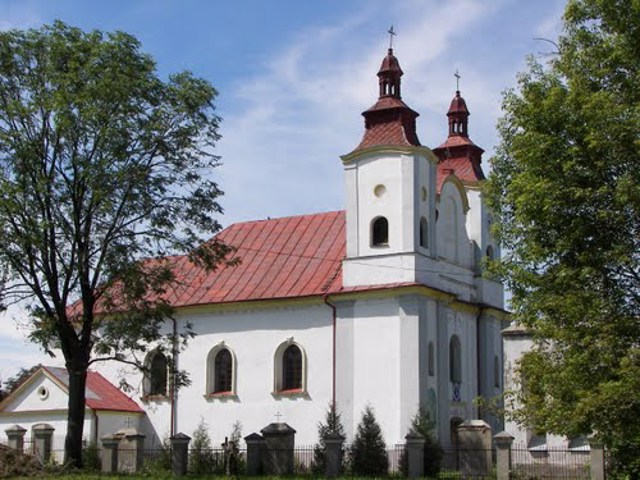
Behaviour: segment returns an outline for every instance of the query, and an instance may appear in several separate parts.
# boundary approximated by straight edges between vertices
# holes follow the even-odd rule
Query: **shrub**
[[[323,475],[326,470],[326,446],[324,437],[330,433],[337,433],[343,436],[345,435],[340,415],[334,403],[330,403],[327,410],[325,418],[325,423],[319,422],[318,425],[318,433],[319,441],[314,447],[314,458],[312,468],[313,474]],[[344,468],[344,457],[340,460]]]
[[[350,463],[353,474],[359,476],[380,476],[387,475],[389,462],[386,450],[386,445],[382,436],[380,427],[375,418],[373,411],[370,406],[366,406],[361,420],[357,428],[357,432],[350,450]]]
[[[424,409],[420,408],[412,420],[408,434],[420,434],[425,438],[424,451],[424,476],[429,477],[436,477],[440,473],[443,451],[434,435],[435,423]],[[407,453],[405,448],[400,459],[400,469],[404,476],[408,475],[408,460]]]
[[[197,475],[216,473],[222,473],[215,454],[214,453],[208,431],[208,425],[202,419],[193,433],[190,447],[189,458],[189,473]]]
[[[245,473],[245,463],[244,459],[240,453],[240,444],[242,440],[241,430],[242,426],[241,422],[236,421],[233,426],[232,432],[230,436],[231,447],[228,453],[228,474],[236,476]]]
[[[44,468],[33,456],[20,453],[18,451],[11,448],[0,445],[0,478],[6,478],[18,476],[28,477],[33,476],[42,476],[43,474]]]
[[[83,447],[82,454],[83,470],[90,472],[96,472],[100,471],[101,467],[101,463],[98,448],[94,442],[84,442]]]

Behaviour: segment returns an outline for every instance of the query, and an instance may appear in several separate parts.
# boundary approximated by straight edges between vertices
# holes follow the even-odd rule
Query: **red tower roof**
[[[451,102],[447,113],[449,129],[448,139],[432,151],[439,157],[439,161],[437,173],[437,192],[441,191],[442,184],[448,175],[454,174],[464,182],[469,183],[474,183],[484,179],[485,177],[481,167],[481,157],[484,150],[473,143],[468,134],[468,118],[470,114],[465,101],[458,90]]]
[[[416,131],[416,119],[419,114],[406,105],[401,99],[401,79],[403,72],[397,59],[393,54],[393,49],[389,48],[388,53],[383,59],[377,75],[379,79],[379,99],[374,105],[362,114],[365,118],[365,132],[360,144],[356,147],[355,151],[370,147],[383,145],[392,146],[421,146]]]

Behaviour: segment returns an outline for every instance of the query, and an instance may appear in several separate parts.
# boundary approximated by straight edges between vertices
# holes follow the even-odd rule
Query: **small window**
[[[372,246],[387,246],[389,236],[388,231],[389,231],[387,218],[383,217],[377,217],[372,224]]]
[[[232,359],[231,354],[227,348],[222,348],[217,354],[215,358],[215,367],[214,393],[232,392]]]
[[[148,396],[167,396],[168,363],[167,358],[162,352],[156,350],[150,353],[146,362],[148,370],[145,381],[145,394]]]
[[[449,346],[449,359],[450,377],[450,381],[455,384],[460,384],[462,379],[461,356],[461,346],[460,341],[457,335],[452,335]]]
[[[274,394],[298,394],[306,392],[306,356],[304,351],[300,345],[289,339],[288,341],[280,345],[276,351],[274,359]]]
[[[494,356],[494,384],[495,388],[500,388],[501,382],[501,375],[500,360],[498,356]]]
[[[206,395],[213,396],[225,394],[235,394],[235,370],[236,366],[235,357],[231,349],[227,347],[225,343],[222,342],[210,350],[207,359],[207,364]]]
[[[302,389],[302,355],[300,349],[295,345],[290,345],[285,351],[283,355],[283,390],[287,390]]]
[[[430,376],[434,376],[435,374],[435,357],[434,346],[433,342],[429,342],[428,347],[428,375]]]
[[[424,248],[428,248],[429,246],[428,231],[428,224],[426,218],[422,217],[420,221],[420,246]]]
[[[486,249],[486,256],[488,259],[489,260],[494,260],[494,250],[491,244]]]

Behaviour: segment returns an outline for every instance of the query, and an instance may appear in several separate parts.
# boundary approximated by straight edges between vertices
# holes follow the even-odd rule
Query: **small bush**
[[[96,472],[100,471],[101,467],[101,463],[98,448],[94,442],[89,443],[85,442],[83,445],[82,455],[83,469],[88,472]]]
[[[168,437],[163,439],[161,447],[156,451],[154,455],[144,459],[142,474],[156,478],[164,476],[172,471],[171,446],[169,438]]]
[[[242,439],[241,430],[242,426],[240,422],[238,421],[234,423],[232,432],[230,436],[231,447],[228,453],[228,463],[227,474],[236,476],[242,474],[246,471],[246,467],[244,459],[240,453],[240,446]]]
[[[221,473],[219,463],[213,450],[210,438],[208,432],[208,426],[202,419],[194,432],[193,432],[189,455],[189,473],[199,475],[217,473]]]
[[[330,433],[337,433],[343,436],[345,435],[340,415],[336,408],[335,404],[330,404],[326,412],[325,423],[319,422],[318,425],[318,442],[314,447],[314,460],[312,466],[312,473],[319,475],[324,475],[326,468],[326,446],[324,437]],[[344,472],[344,458],[341,458],[343,469]]]
[[[377,422],[371,407],[367,406],[364,412],[361,420],[357,428],[357,432],[350,450],[350,463],[353,475],[360,476],[369,476],[374,477],[387,475],[389,462],[386,450],[386,445],[382,436],[380,427]]]
[[[18,451],[8,447],[0,446],[0,478],[6,478],[18,476],[28,477],[37,476],[41,476],[44,472],[44,468],[33,456],[19,453]]]
[[[412,420],[408,433],[413,434],[420,434],[425,438],[424,451],[424,475],[427,477],[437,477],[440,472],[443,451],[434,435],[435,423],[431,419],[428,413],[421,407]],[[400,469],[403,475],[408,475],[408,460],[406,448],[405,447],[400,459]]]

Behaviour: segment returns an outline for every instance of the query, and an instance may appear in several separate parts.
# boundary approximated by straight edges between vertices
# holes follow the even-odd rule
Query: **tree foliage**
[[[429,413],[421,407],[412,419],[408,434],[419,434],[426,440],[423,448],[424,470],[424,476],[431,478],[436,478],[440,472],[442,459],[444,453],[434,433],[436,426],[435,422],[431,419]],[[406,446],[399,461],[401,471],[405,476],[408,475],[408,456]]]
[[[367,406],[358,425],[355,437],[349,453],[350,465],[353,475],[374,477],[385,476],[388,474],[389,462],[385,444],[380,427],[370,406]]]
[[[142,52],[138,40],[124,33],[84,32],[60,22],[34,30],[0,32],[0,238],[0,271],[5,282],[1,296],[7,302],[28,300],[34,328],[31,337],[50,353],[54,347],[62,351],[70,378],[68,431],[66,445],[67,460],[80,465],[86,372],[91,363],[107,359],[138,362],[126,352],[143,352],[151,345],[162,344],[170,353],[190,335],[186,330],[180,338],[160,329],[173,312],[164,295],[171,286],[175,275],[169,254],[190,252],[190,259],[203,268],[214,268],[230,251],[216,240],[202,241],[220,228],[214,216],[221,212],[217,199],[221,192],[210,176],[219,159],[213,154],[220,119],[214,112],[215,89],[206,81],[184,71],[161,80],[152,59]]]
[[[325,435],[332,433],[338,434],[344,437],[345,433],[340,414],[335,404],[333,402],[329,404],[327,409],[324,422],[318,422],[318,442],[314,447],[314,455],[313,470],[315,474],[322,475],[326,472],[326,450]]]
[[[558,53],[544,66],[530,58],[528,71],[519,76],[517,89],[506,92],[499,129],[501,137],[486,192],[493,209],[501,214],[495,229],[507,253],[495,272],[502,276],[513,293],[512,304],[515,320],[529,328],[536,339],[536,348],[522,358],[520,370],[522,388],[515,399],[527,407],[517,412],[517,418],[539,430],[569,435],[595,433],[611,447],[636,444],[630,451],[637,459],[640,442],[640,6],[640,2],[616,0],[570,0],[564,14],[564,31],[558,41]]]

